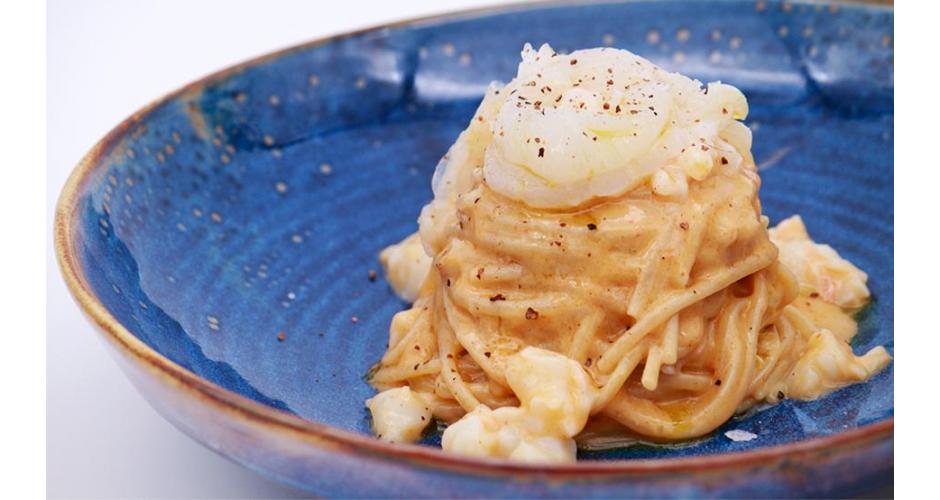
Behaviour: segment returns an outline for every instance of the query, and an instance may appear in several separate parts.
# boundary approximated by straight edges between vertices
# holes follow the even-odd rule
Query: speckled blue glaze
[[[380,249],[415,230],[418,210],[430,197],[430,176],[437,161],[469,120],[488,82],[512,78],[523,42],[549,42],[559,51],[606,45],[627,48],[663,66],[708,81],[721,80],[739,87],[749,98],[754,157],[761,167],[763,207],[774,223],[793,213],[802,213],[811,233],[868,272],[874,301],[863,313],[854,348],[860,352],[882,344],[893,353],[893,10],[874,6],[732,1],[670,1],[522,7],[373,30],[291,50],[211,79],[157,104],[103,144],[86,179],[77,187],[68,238],[85,281],[97,300],[125,329],[170,361],[227,390],[304,419],[363,434],[370,432],[364,401],[374,393],[362,377],[384,351],[389,320],[406,305],[396,299],[383,279],[368,280]],[[394,480],[401,495],[676,495],[769,496],[858,492],[890,481],[894,462],[890,442],[863,449],[856,456],[798,480],[771,470],[717,483],[704,473],[649,480],[638,477],[546,483],[544,475],[522,481],[387,463],[366,470],[342,449],[320,457],[284,452],[283,436],[267,440],[263,432],[235,446],[213,426],[212,411],[180,410],[165,398],[153,403],[188,433],[253,468],[326,496],[383,492],[382,485]],[[893,416],[893,365],[868,383],[847,388],[814,402],[789,402],[727,423],[712,436],[688,446],[669,449],[642,446],[613,451],[582,453],[580,459],[601,460],[711,455],[799,442],[885,421]],[[744,429],[760,436],[751,442],[733,442],[722,435],[728,429]],[[152,384],[137,377],[143,391]],[[870,471],[861,478],[849,469]]]

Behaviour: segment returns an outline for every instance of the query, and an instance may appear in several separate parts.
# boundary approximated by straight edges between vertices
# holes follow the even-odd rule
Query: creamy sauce
[[[526,45],[517,76],[507,86],[491,85],[471,122],[438,165],[432,181],[434,199],[420,212],[419,232],[381,252],[388,283],[414,307],[395,316],[390,329],[389,348],[369,382],[384,391],[368,402],[376,434],[387,441],[416,441],[432,416],[451,423],[441,438],[445,452],[532,462],[575,461],[577,440],[593,449],[638,442],[687,443],[709,434],[734,415],[786,398],[813,399],[844,385],[864,381],[891,362],[883,347],[856,357],[848,343],[858,331],[852,313],[869,301],[866,275],[828,246],[813,242],[798,215],[769,230],[757,196],[760,181],[750,153],[751,133],[739,120],[748,115],[747,101],[738,89],[718,82],[707,85],[662,69],[626,50],[592,49],[559,56],[547,45],[536,51]]]

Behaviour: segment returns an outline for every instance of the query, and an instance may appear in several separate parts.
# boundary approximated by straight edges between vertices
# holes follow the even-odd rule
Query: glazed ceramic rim
[[[91,289],[77,260],[71,237],[80,188],[93,177],[105,153],[132,128],[155,109],[165,103],[225,79],[247,68],[332,42],[386,29],[449,21],[478,16],[569,5],[576,2],[552,0],[470,9],[403,20],[324,37],[259,56],[210,74],[163,96],[137,111],[114,128],[83,157],[69,177],[61,192],[55,214],[54,244],[58,262],[66,284],[79,306],[102,331],[105,337],[140,367],[158,377],[164,382],[248,424],[264,427],[267,432],[288,433],[292,439],[302,440],[317,446],[372,458],[391,460],[406,460],[413,465],[475,473],[491,476],[507,476],[521,474],[550,475],[554,478],[582,478],[587,475],[607,475],[695,471],[743,468],[761,466],[785,457],[866,445],[893,438],[894,418],[832,435],[747,451],[669,458],[583,461],[571,464],[530,465],[500,460],[469,457],[444,452],[438,448],[407,444],[392,444],[358,433],[307,420],[244,397],[200,377],[167,358],[140,340],[113,317]],[[834,4],[876,4],[893,11],[892,0],[855,0],[830,2]],[[637,0],[589,2],[597,4],[630,3]]]

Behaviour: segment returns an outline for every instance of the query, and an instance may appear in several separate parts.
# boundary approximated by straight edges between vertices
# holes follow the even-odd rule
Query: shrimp
[[[485,182],[497,192],[540,208],[576,206],[595,197],[614,196],[657,178],[654,186],[665,186],[663,178],[687,182],[686,176],[698,180],[705,178],[722,155],[736,167],[748,152],[741,147],[750,141],[734,125],[748,114],[747,102],[742,93],[732,86],[716,82],[704,87],[700,82],[664,70],[626,50],[605,48],[576,51],[568,55],[559,55],[546,44],[536,51],[526,44],[516,78],[500,90],[498,103],[490,103],[492,139],[484,152],[483,173]],[[670,181],[662,194],[684,194],[687,190]],[[667,174],[654,175],[663,168]]]

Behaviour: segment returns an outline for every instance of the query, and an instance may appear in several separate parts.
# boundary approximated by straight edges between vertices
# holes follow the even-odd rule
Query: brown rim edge
[[[80,307],[110,342],[143,369],[186,392],[188,396],[205,401],[231,417],[264,427],[271,432],[289,433],[292,437],[323,447],[344,448],[355,454],[374,454],[386,459],[405,459],[416,465],[488,475],[506,475],[524,473],[569,476],[674,472],[728,469],[741,466],[758,466],[789,455],[811,453],[891,438],[894,430],[894,418],[834,435],[749,451],[675,458],[577,462],[573,464],[547,465],[526,465],[500,460],[480,459],[445,453],[438,449],[415,445],[389,444],[367,436],[306,420],[251,400],[203,379],[165,357],[141,341],[116,320],[96,298],[78,264],[70,238],[79,189],[90,177],[103,154],[132,127],[159,105],[228,77],[248,67],[331,42],[383,29],[456,19],[473,15],[503,13],[524,8],[569,5],[572,1],[542,1],[538,2],[520,2],[406,19],[324,37],[259,56],[210,74],[151,102],[115,127],[80,160],[63,187],[56,208],[54,226],[54,244],[58,263],[68,288]],[[892,2],[862,1],[836,3],[884,4],[893,10]]]

